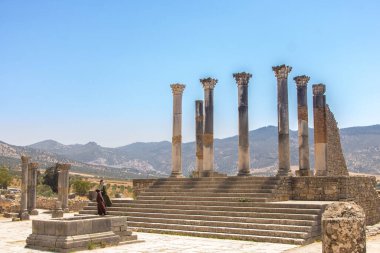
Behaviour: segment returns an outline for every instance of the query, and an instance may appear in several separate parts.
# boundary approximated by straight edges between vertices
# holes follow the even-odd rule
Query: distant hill
[[[20,153],[26,153],[32,156],[34,160],[47,166],[59,161],[66,161],[74,164],[75,170],[105,176],[110,176],[122,178],[158,176],[168,176],[171,171],[171,143],[166,141],[150,143],[136,143],[116,148],[105,148],[93,142],[85,144],[65,145],[53,140],[47,140],[24,147],[19,147],[0,142],[0,162],[14,166],[19,164]],[[341,141],[349,170],[353,172],[362,173],[380,174],[380,125],[361,127],[354,127],[341,129]],[[269,126],[254,130],[249,133],[251,152],[251,162],[254,172],[263,175],[273,174],[276,170],[277,162],[277,127]],[[215,161],[217,170],[232,175],[237,173],[237,159],[238,137],[234,136],[223,139],[215,139]],[[186,176],[195,168],[195,142],[183,143],[183,171]],[[298,142],[297,131],[290,131],[291,165],[298,166]],[[311,166],[314,167],[313,129],[309,129],[310,154]]]

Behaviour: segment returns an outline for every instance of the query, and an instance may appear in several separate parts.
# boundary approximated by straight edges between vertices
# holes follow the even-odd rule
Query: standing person
[[[97,194],[97,198],[96,199],[97,203],[98,215],[106,215],[106,212],[105,203],[101,193],[99,189],[96,189]]]
[[[111,207],[112,205],[112,203],[108,195],[107,196],[106,186],[107,185],[105,185],[103,180],[100,180],[99,188],[98,189],[100,190],[105,203],[106,208],[107,207]]]

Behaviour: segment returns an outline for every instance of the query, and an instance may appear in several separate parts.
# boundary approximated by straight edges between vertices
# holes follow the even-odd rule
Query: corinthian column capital
[[[290,73],[293,67],[287,66],[284,64],[282,65],[272,67],[272,69],[275,73],[276,78],[279,79],[284,79],[288,78],[288,73]]]
[[[234,73],[233,76],[235,79],[238,86],[244,85],[248,85],[249,81],[252,76],[252,74],[244,72],[239,72],[241,73]]]
[[[324,94],[326,90],[326,86],[324,84],[320,83],[321,84],[314,84],[312,87],[313,91],[313,95],[317,96],[320,95],[324,95]]]
[[[202,83],[204,89],[214,89],[215,86],[218,81],[217,79],[214,79],[210,77],[207,78],[201,79],[200,80],[201,84]]]
[[[184,84],[176,83],[175,84],[171,84],[170,86],[172,90],[173,95],[179,95],[183,94],[183,92],[186,86]]]
[[[299,87],[303,87],[307,86],[307,84],[310,79],[310,77],[305,75],[300,75],[302,76],[297,76],[292,79],[296,82],[296,86]]]

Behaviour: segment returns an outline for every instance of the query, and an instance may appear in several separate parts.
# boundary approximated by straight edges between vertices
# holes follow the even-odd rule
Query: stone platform
[[[223,178],[178,178],[158,179],[147,188],[139,195],[137,200],[113,199],[113,206],[108,208],[108,213],[112,215],[121,215],[128,216],[128,225],[140,232],[147,232],[175,234],[226,239],[235,239],[252,241],[297,244],[303,244],[311,242],[320,235],[320,217],[327,203],[321,202],[276,202],[278,198],[283,198],[277,193],[281,188],[281,179],[274,177],[227,177]],[[79,213],[84,214],[96,214],[96,203],[92,202]]]
[[[68,252],[87,249],[93,245],[99,245],[103,247],[108,246],[117,245],[121,242],[132,241],[137,241],[137,236],[132,234],[131,230],[127,230],[127,217],[98,216],[88,215],[85,216],[82,215],[78,216],[46,220],[32,220],[32,234],[29,235],[26,241],[26,247],[36,249],[63,252]]]

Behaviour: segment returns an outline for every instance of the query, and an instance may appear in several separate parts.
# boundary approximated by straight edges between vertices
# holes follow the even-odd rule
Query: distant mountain
[[[171,173],[171,143],[166,141],[150,143],[136,143],[116,148],[105,148],[93,142],[85,144],[65,145],[53,140],[47,140],[24,147],[19,147],[0,142],[0,162],[8,164],[13,160],[15,167],[19,162],[20,154],[24,152],[32,156],[33,160],[43,163],[50,164],[59,161],[64,161],[73,163],[76,170],[83,172],[124,178],[131,177],[166,176]],[[380,125],[361,127],[354,127],[341,129],[341,141],[349,170],[353,172],[380,174]],[[267,175],[276,171],[277,161],[277,127],[268,126],[249,132],[250,141],[251,161],[254,171],[260,174]],[[215,139],[215,156],[216,170],[233,175],[237,170],[237,163],[238,135],[223,139]],[[183,143],[183,171],[186,176],[195,168],[195,142]],[[298,166],[298,142],[297,131],[290,131],[291,165]],[[313,129],[309,129],[310,155],[311,166],[314,167]]]

